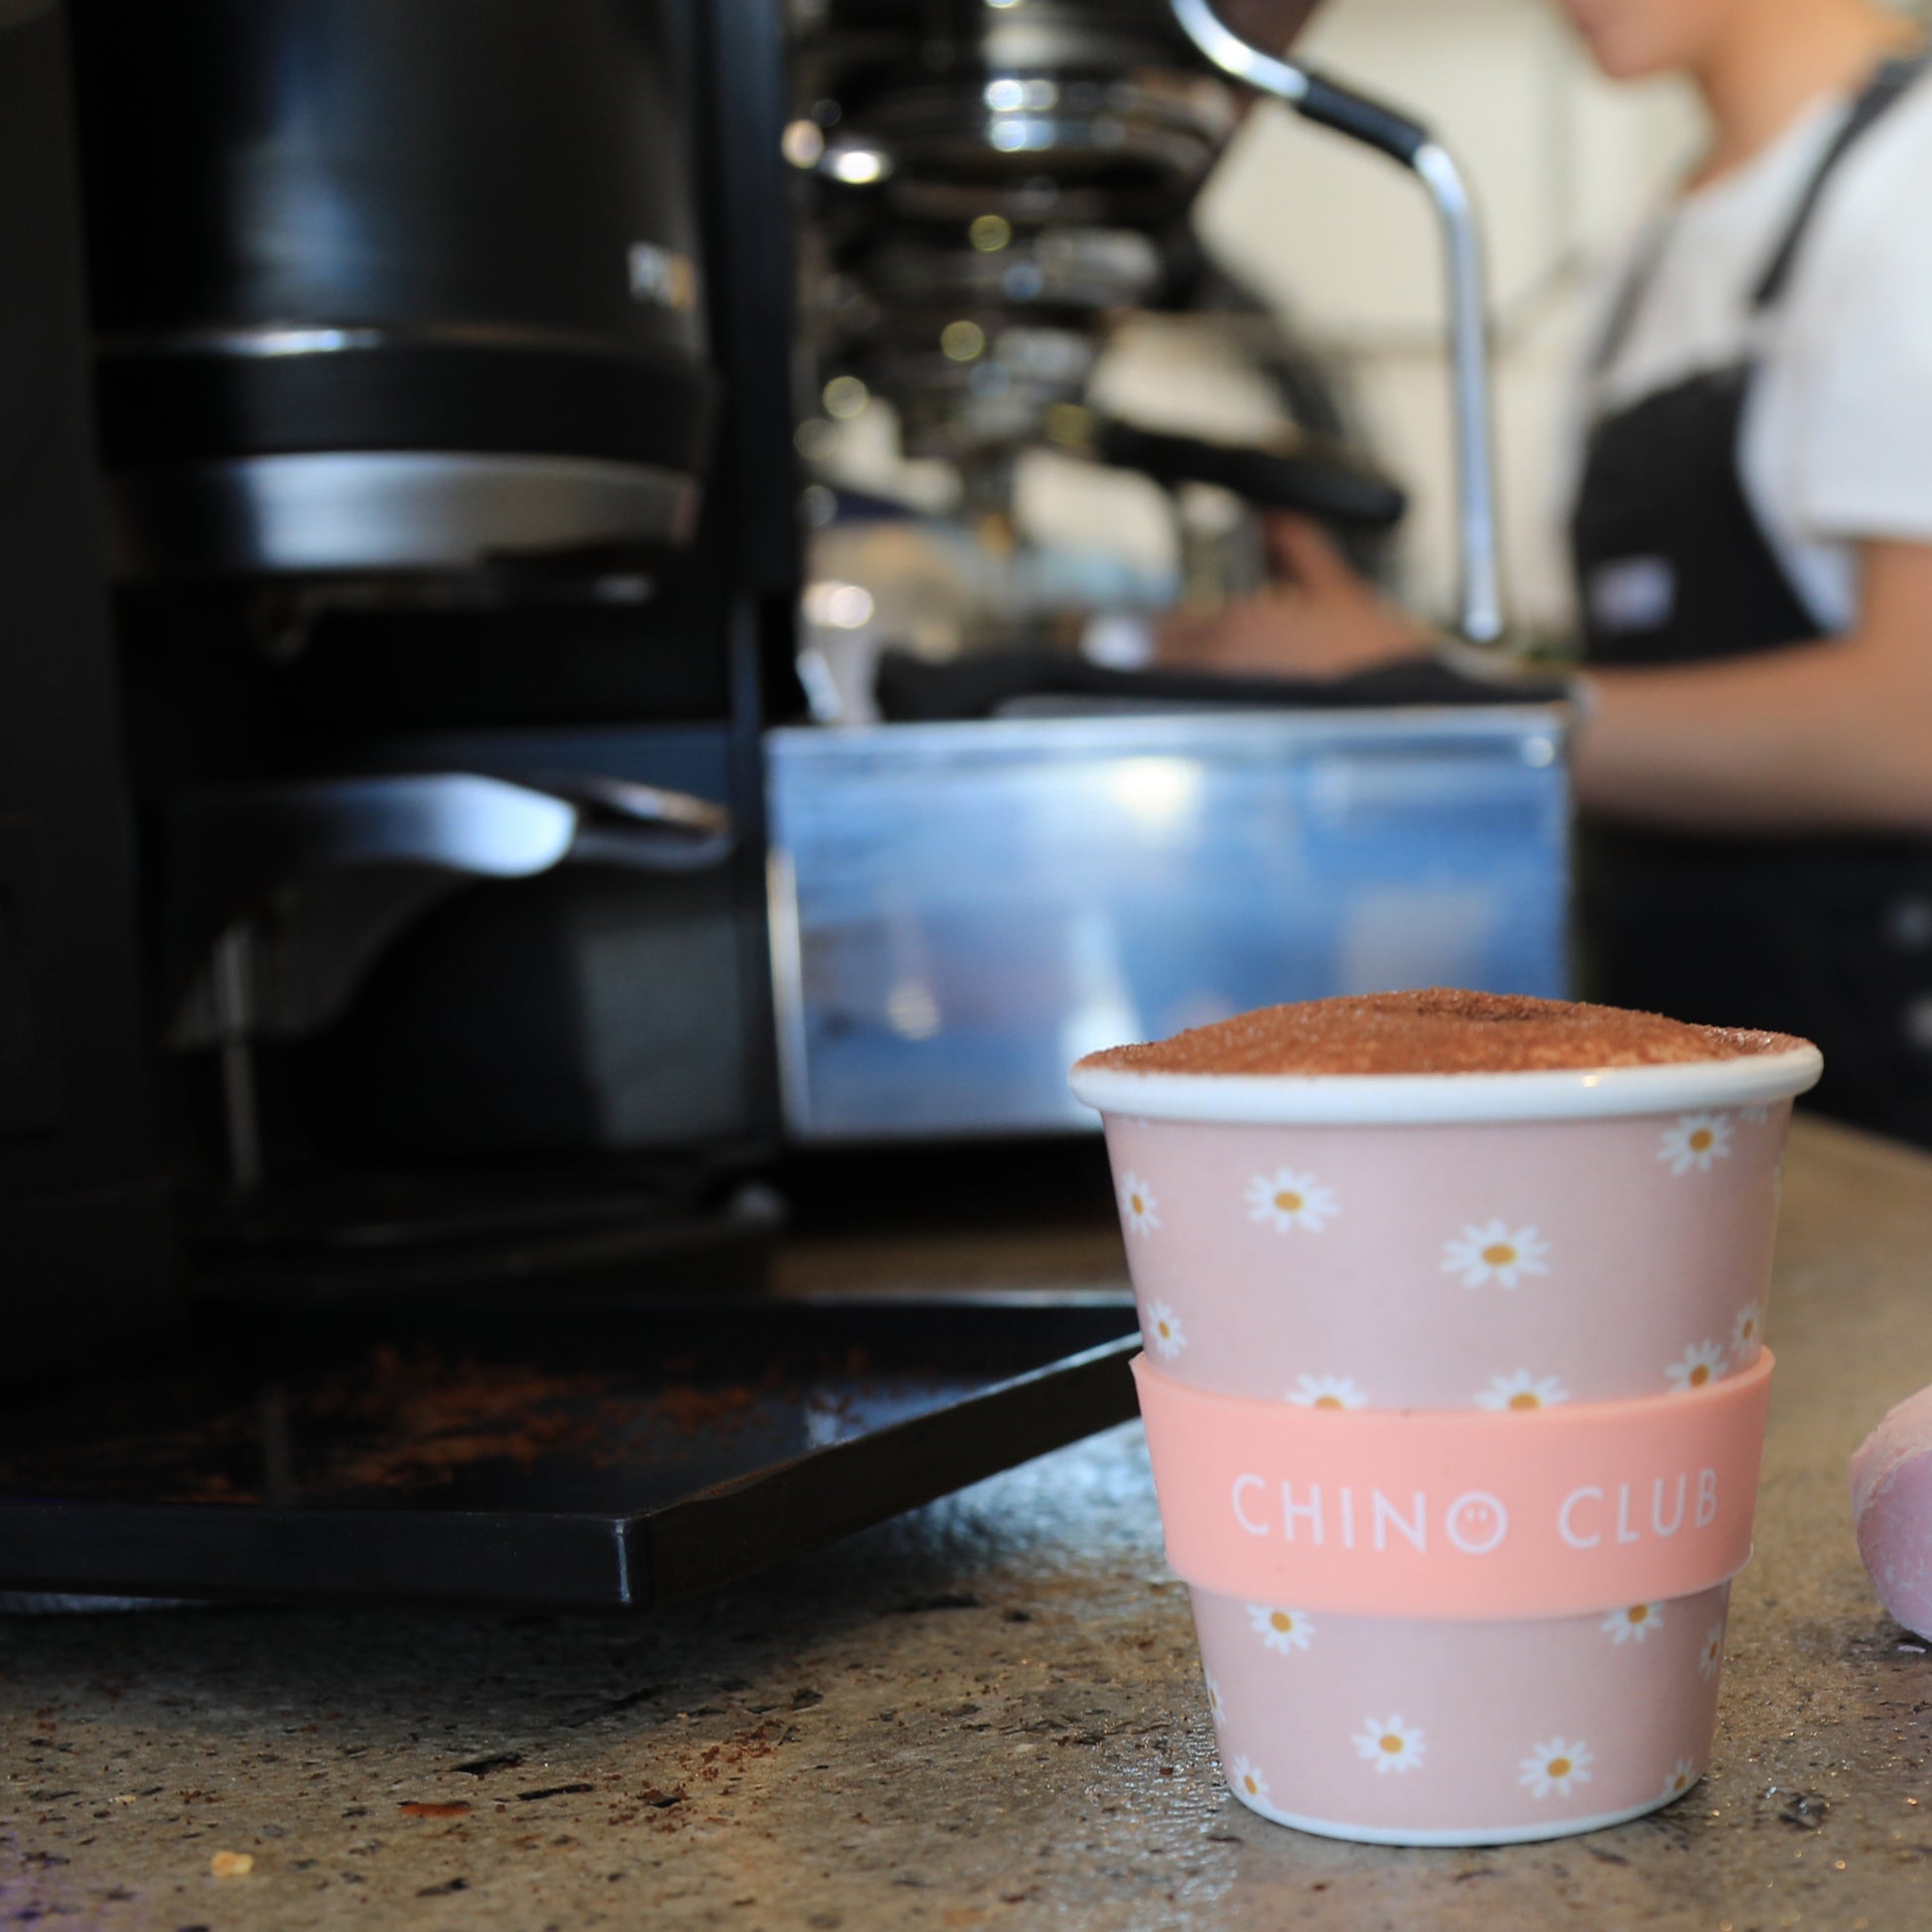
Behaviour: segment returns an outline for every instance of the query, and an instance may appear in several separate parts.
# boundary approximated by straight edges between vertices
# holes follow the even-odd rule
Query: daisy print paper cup
[[[1806,1042],[1614,1014],[1553,1043],[1478,1034],[1465,1049],[1425,1038],[1410,1055],[1449,1071],[1330,1071],[1244,1070],[1302,1013],[1333,1032],[1342,1006],[1400,1020],[1442,1000],[1457,1025],[1502,1007],[1564,1032],[1567,1017],[1607,1010],[1460,995],[1411,995],[1282,1010],[1080,1062],[1073,1090],[1103,1115],[1147,1351],[1136,1365],[1171,1562],[1188,1586],[1224,1772],[1239,1801],[1271,1820],[1325,1835],[1387,1844],[1489,1844],[1557,1837],[1620,1822],[1682,1797],[1704,1772],[1714,1733],[1729,1578],[1746,1558],[1770,1357],[1760,1344],[1790,1101],[1819,1077],[1820,1055]]]

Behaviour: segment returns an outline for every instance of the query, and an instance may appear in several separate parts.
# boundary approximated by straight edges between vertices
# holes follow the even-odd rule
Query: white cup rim
[[[1232,1125],[1375,1126],[1579,1120],[1724,1109],[1783,1101],[1811,1089],[1822,1075],[1823,1058],[1816,1046],[1805,1043],[1781,1051],[1655,1065],[1470,1073],[1268,1075],[1151,1072],[1079,1064],[1068,1076],[1074,1096],[1103,1115]]]

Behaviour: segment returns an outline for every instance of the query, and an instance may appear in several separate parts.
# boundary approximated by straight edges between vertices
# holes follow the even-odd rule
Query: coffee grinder
[[[1244,1005],[1428,972],[1522,991],[1562,990],[1565,805],[1559,721],[1545,708],[1424,689],[1400,713],[1260,711],[1214,722],[1154,684],[1122,693],[1133,719],[976,714],[854,733],[807,724],[800,684],[795,242],[843,256],[885,321],[865,351],[912,425],[997,490],[1014,448],[1082,412],[1082,362],[1111,312],[1147,299],[1234,116],[1226,74],[1269,88],[1414,165],[1452,221],[1467,636],[1498,628],[1473,246],[1451,166],[1419,128],[1239,42],[1205,5],[765,0],[68,0],[118,647],[154,1085],[200,1281],[236,1295],[334,1297],[533,1278],[755,1253],[769,1211],[752,1177],[788,1144],[1056,1134],[1083,1128],[1060,1079],[1073,1050]],[[1402,499],[1373,476],[1261,451],[1262,489],[1348,488],[1345,514],[1388,522]],[[1144,435],[1131,462],[1182,478],[1231,453]],[[1128,865],[1096,900],[1067,889],[1098,826]],[[1012,354],[926,355],[917,332],[961,320]],[[824,79],[847,103],[803,155],[800,119]],[[1252,837],[1286,864],[1278,894],[1253,892]],[[1285,45],[1309,7],[1263,7],[1270,45]],[[993,212],[1015,252],[954,244]],[[1001,851],[1045,855],[1024,901]]]
[[[716,9],[679,0],[70,0],[101,448],[164,1114],[202,1275],[321,1292],[622,1262],[708,1211],[719,1173],[769,1146],[775,1121],[762,927],[760,723],[791,701],[789,630],[796,594],[785,356],[790,304],[781,23],[774,0]]]

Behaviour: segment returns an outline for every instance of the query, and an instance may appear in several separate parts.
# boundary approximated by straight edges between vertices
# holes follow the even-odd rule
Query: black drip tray
[[[0,1590],[342,1600],[405,1598],[557,1607],[642,1607],[717,1587],[1134,1416],[1132,1307],[1119,1297],[927,1300],[675,1301],[599,1297],[483,1304],[368,1330],[294,1328],[195,1347],[111,1383],[95,1382],[12,1411],[0,1428]]]

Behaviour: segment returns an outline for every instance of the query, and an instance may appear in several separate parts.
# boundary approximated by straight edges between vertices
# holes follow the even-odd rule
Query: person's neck
[[[1882,58],[1916,44],[1917,35],[1909,23],[1865,0],[1764,0],[1758,7],[1738,9],[1733,28],[1713,45],[1691,75],[1710,116],[1714,137],[1689,186],[1702,187],[1742,165],[1777,139],[1808,107],[1825,96],[1855,87]]]

